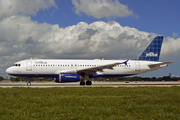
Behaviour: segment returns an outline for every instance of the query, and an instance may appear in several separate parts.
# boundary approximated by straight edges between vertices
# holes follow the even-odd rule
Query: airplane
[[[160,53],[163,40],[163,36],[156,36],[154,39],[137,59],[133,60],[107,60],[101,59],[87,60],[83,59],[79,60],[75,59],[32,59],[24,60],[17,62],[12,66],[8,68],[7,67],[6,73],[13,76],[23,77],[27,77],[30,79],[29,80],[26,85],[31,85],[31,78],[34,77],[51,77],[55,78],[55,82],[60,82],[58,83],[67,82],[76,82],[80,81],[80,85],[92,85],[90,78],[107,77],[117,77],[130,76],[139,74],[155,70],[169,66],[167,65],[174,62],[159,62]]]

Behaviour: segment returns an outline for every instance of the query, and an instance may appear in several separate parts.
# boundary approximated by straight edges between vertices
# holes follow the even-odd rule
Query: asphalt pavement
[[[27,83],[25,82],[9,82],[11,81],[6,82],[2,81],[4,82],[0,82],[0,87],[3,88],[21,87],[40,88],[45,88],[60,87],[165,87],[180,86],[180,82],[169,81],[167,82],[143,82],[145,81],[138,82],[140,81],[136,82],[113,82],[109,81],[103,82],[105,81],[97,82],[92,82],[92,85],[88,86],[90,85],[80,86],[79,83],[80,82],[63,83],[47,82],[31,82],[31,86],[27,86]]]

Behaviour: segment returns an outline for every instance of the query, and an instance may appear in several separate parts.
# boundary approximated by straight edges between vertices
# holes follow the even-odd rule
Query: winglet
[[[130,60],[129,59],[127,60],[124,62],[122,62],[126,65],[128,64],[126,63]]]

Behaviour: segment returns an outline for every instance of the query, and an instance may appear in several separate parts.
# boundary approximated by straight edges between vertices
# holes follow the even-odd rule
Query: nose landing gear
[[[30,77],[28,83],[27,81],[27,86],[31,86],[31,79]]]

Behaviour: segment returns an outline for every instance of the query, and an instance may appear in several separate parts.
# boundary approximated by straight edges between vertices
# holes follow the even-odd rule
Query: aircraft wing
[[[162,67],[165,67],[169,64],[174,62],[161,62],[163,63],[153,64],[147,65],[151,68]]]
[[[109,69],[113,70],[113,67],[117,66],[115,65],[123,64],[127,65],[127,63],[129,60],[124,61],[126,62],[118,63],[120,62],[105,65],[93,67],[83,69],[77,70],[77,73],[80,74],[96,74],[96,72],[103,72],[104,69]]]

